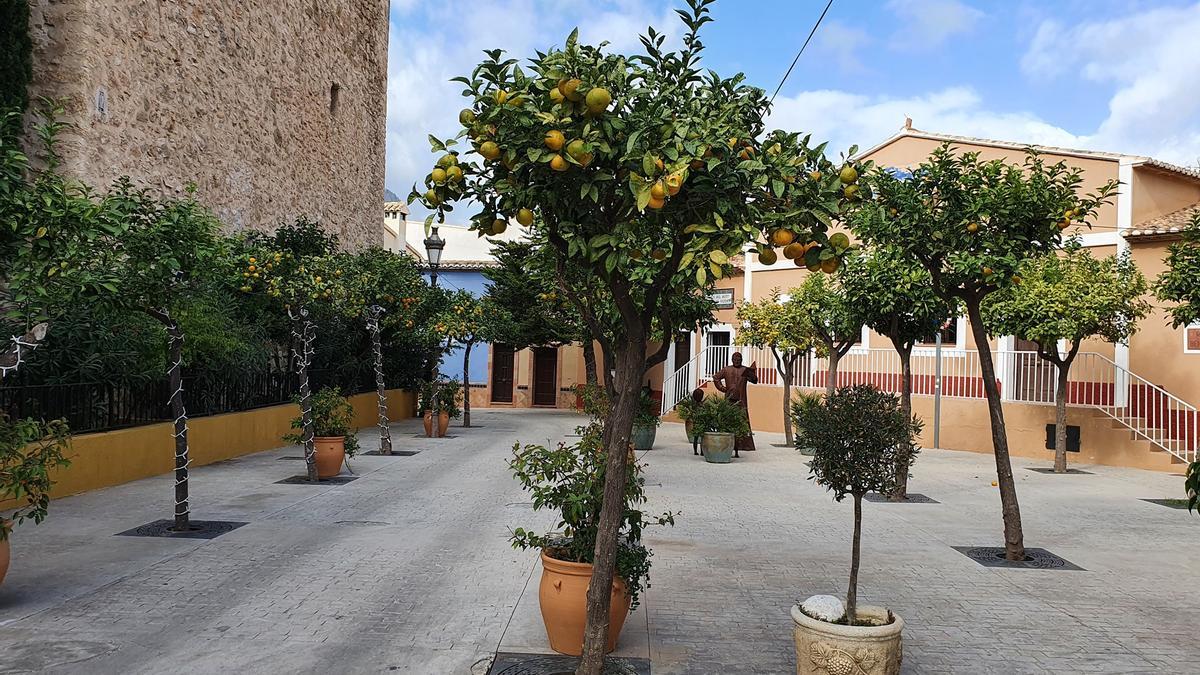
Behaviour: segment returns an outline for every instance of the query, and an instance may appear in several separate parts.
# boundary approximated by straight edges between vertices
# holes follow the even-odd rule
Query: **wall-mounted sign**
[[[716,304],[717,309],[732,309],[734,306],[734,292],[732,288],[720,288],[711,290],[708,297]]]

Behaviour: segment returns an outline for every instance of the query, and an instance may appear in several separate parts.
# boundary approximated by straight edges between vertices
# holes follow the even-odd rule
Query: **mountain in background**
[[[390,190],[385,188],[384,195],[384,202],[391,202],[402,201],[395,193]]]

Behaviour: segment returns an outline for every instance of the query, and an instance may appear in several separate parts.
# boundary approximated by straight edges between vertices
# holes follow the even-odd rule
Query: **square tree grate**
[[[333,485],[342,485],[358,479],[358,476],[336,476],[329,478],[320,479],[316,482],[310,481],[306,475],[297,475],[276,482],[276,484],[318,485],[326,486]]]
[[[1162,499],[1140,499],[1142,501],[1174,509],[1188,509],[1188,502],[1186,499],[1170,498],[1166,498]]]
[[[433,436],[434,437],[428,436],[423,433],[420,433],[413,435],[413,438],[425,439],[430,440],[435,440],[452,439],[457,438],[457,436],[448,434],[444,436],[439,437]]]
[[[913,503],[940,504],[940,502],[923,494],[908,492],[906,496],[905,500],[899,502],[891,500],[888,496],[876,493],[869,493],[864,496],[865,501],[876,503],[890,503],[894,504]]]
[[[1056,473],[1052,467],[1027,467],[1028,470],[1044,474],[1056,475]],[[1065,473],[1067,474],[1080,475],[1095,475],[1091,472],[1073,468],[1068,468]]]
[[[247,524],[246,522],[226,521],[189,520],[189,529],[180,531],[173,530],[174,520],[162,519],[118,533],[114,536],[158,537],[185,539],[213,539],[221,535],[239,528]]]
[[[1087,571],[1082,568],[1044,549],[1038,548],[1026,548],[1026,559],[1022,561],[1010,561],[1005,558],[1005,547],[968,547],[954,546],[953,548],[973,560],[986,567],[1021,569],[1033,569]]]
[[[409,450],[392,450],[390,454],[384,454],[378,450],[371,450],[373,451],[363,452],[357,454],[368,456],[397,457],[403,457],[412,456],[417,454],[421,451]]]
[[[580,658],[556,654],[543,654],[498,652],[487,675],[574,675]],[[615,657],[609,657],[605,659],[604,675],[650,675],[650,662],[646,659]]]

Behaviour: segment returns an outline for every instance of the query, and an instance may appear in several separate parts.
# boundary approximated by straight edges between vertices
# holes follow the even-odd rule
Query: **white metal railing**
[[[1133,433],[1186,462],[1197,461],[1200,432],[1200,413],[1197,408],[1099,354],[1084,351],[1077,355],[1070,372],[1065,395],[1069,406],[1095,408],[1130,429]],[[748,347],[708,346],[664,380],[662,411],[665,415],[697,387],[711,380],[714,373],[729,363],[733,351],[742,352],[744,365],[756,364],[760,385],[781,386],[774,355],[769,349]],[[1052,406],[1056,401],[1057,368],[1031,351],[995,351],[992,356],[1003,401]],[[838,361],[837,385],[869,383],[885,391],[900,392],[902,383],[900,356],[892,349],[854,349]],[[942,349],[941,354],[941,396],[953,398],[986,398],[977,350]],[[914,396],[934,396],[938,383],[938,367],[936,351],[924,348],[915,350],[910,361]],[[794,369],[793,387],[824,389],[828,380],[828,359],[809,354],[798,359]]]

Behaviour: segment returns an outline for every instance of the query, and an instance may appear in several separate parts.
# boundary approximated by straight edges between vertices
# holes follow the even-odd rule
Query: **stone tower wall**
[[[388,0],[30,0],[34,66],[30,108],[36,109],[38,96],[61,100],[72,128],[60,145],[66,171],[100,189],[124,174],[155,190],[176,194],[195,182],[198,199],[212,208],[230,231],[249,229],[269,230],[302,214],[317,219],[349,248],[382,242],[380,223],[384,182]]]

